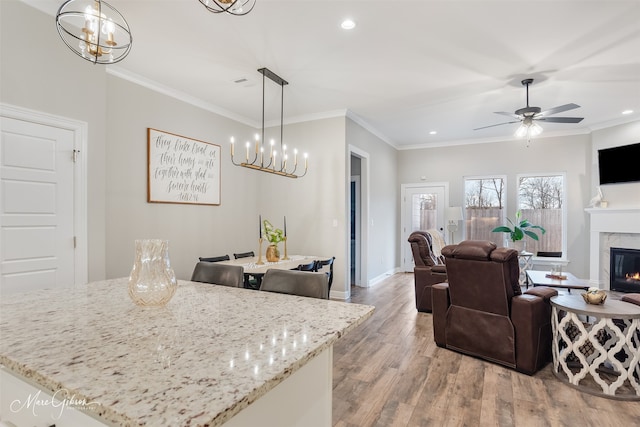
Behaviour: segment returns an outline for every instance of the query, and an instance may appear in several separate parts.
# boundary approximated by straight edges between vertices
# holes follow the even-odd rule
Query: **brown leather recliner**
[[[464,241],[457,245],[446,246],[442,252],[446,259],[448,282],[432,286],[434,339],[437,345],[443,347],[507,366],[530,376],[547,364],[551,358],[552,335],[550,298],[557,294],[557,290],[546,287],[535,287],[522,294],[518,283],[519,269],[516,249],[496,248],[495,243],[487,241]]]
[[[444,263],[444,258],[435,256],[433,252],[431,235],[425,231],[413,231],[408,239],[411,245],[415,265],[414,270],[415,297],[417,310],[423,312],[432,312],[432,304],[431,287],[435,284],[447,281],[447,272]]]

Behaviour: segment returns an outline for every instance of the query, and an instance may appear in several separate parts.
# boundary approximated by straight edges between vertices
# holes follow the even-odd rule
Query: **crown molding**
[[[111,65],[106,68],[107,74],[126,80],[144,87],[151,90],[179,100],[219,115],[236,121],[254,128],[261,128],[261,124],[248,118],[237,114],[213,104],[206,102],[199,98],[174,89],[142,76],[123,69],[117,66]]]
[[[401,149],[397,145],[393,143],[390,139],[381,133],[371,125],[362,118],[352,111],[350,110],[346,110],[346,116],[359,125],[371,133],[396,150]]]
[[[502,137],[480,138],[453,140],[442,141],[436,142],[410,145],[398,147],[398,150],[407,150],[422,149],[446,147],[465,145],[470,145],[503,142],[521,142],[525,139],[512,136],[510,137]],[[583,128],[570,131],[563,131],[545,132],[531,140],[533,144],[537,140],[559,137],[582,135],[587,135],[591,133],[591,129]]]

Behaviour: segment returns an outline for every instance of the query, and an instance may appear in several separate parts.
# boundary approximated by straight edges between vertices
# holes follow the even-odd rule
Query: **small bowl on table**
[[[598,305],[604,303],[607,297],[607,293],[605,291],[598,288],[592,287],[585,292],[581,294],[586,303],[591,304]]]

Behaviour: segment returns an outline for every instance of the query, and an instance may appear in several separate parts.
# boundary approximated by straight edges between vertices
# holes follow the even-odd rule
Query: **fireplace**
[[[636,292],[640,293],[640,250],[636,249],[620,248],[610,247],[610,289],[615,291],[626,292]]]

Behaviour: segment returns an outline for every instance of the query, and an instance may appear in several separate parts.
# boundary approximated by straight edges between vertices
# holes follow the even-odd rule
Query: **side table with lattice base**
[[[521,287],[527,285],[527,289],[528,287],[526,271],[532,268],[533,253],[522,251],[524,252],[519,252],[518,257],[518,261],[520,270],[519,279],[519,284]]]
[[[553,346],[553,373],[561,380],[578,389],[595,395],[622,400],[640,400],[640,306],[617,300],[608,299],[603,305],[586,304],[580,295],[560,295],[551,298],[552,310]]]

